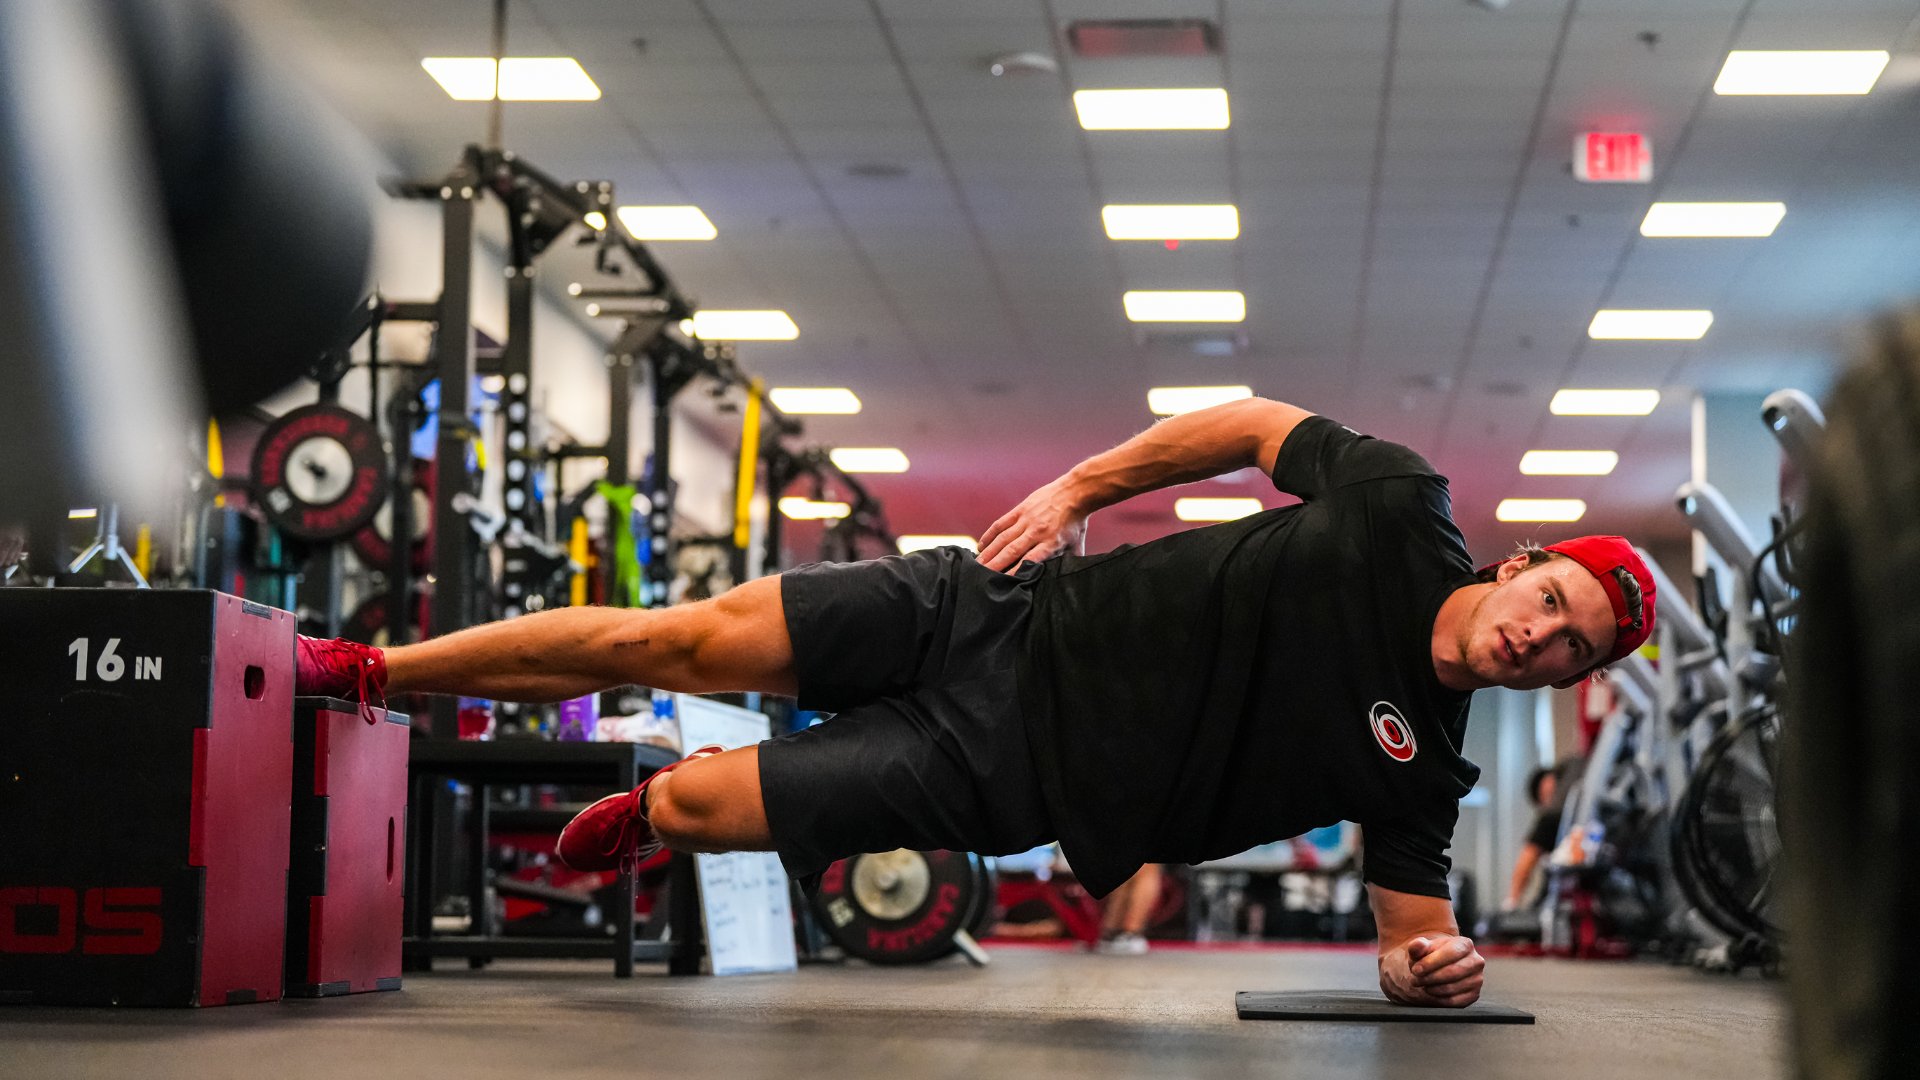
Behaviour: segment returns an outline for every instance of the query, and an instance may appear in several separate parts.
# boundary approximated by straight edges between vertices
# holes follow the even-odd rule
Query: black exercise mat
[[[1416,1022],[1534,1024],[1533,1014],[1507,1006],[1482,1001],[1463,1009],[1404,1006],[1393,1004],[1376,992],[1358,991],[1303,991],[1281,992],[1241,991],[1236,994],[1236,1007],[1239,1018],[1245,1020],[1298,1020],[1364,1022]]]

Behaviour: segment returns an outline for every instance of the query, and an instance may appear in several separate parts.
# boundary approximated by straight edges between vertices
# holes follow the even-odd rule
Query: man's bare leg
[[[659,609],[564,608],[479,626],[417,644],[385,650],[387,693],[450,693],[512,701],[558,701],[629,683],[687,693],[751,691],[794,696],[797,684],[778,577],[766,577],[741,585],[711,600]],[[688,762],[656,778],[645,788],[646,816],[656,835],[674,851],[695,852],[772,849],[761,790],[757,747],[751,746]]]
[[[387,693],[425,692],[527,702],[559,701],[630,683],[671,691],[695,693],[755,691],[792,696],[798,690],[777,575],[743,584],[714,599],[660,609],[562,608],[479,626],[445,636],[385,650]]]
[[[682,765],[649,785],[646,791],[646,813],[656,835],[672,850],[683,852],[771,851],[772,839],[765,812],[760,783],[757,746],[748,746]]]

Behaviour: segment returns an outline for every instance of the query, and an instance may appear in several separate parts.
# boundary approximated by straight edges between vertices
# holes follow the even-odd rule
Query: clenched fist
[[[1380,983],[1384,996],[1397,1004],[1434,1007],[1464,1008],[1478,1000],[1483,984],[1484,958],[1478,954],[1471,939],[1461,936],[1435,933],[1417,936],[1381,956],[1379,961]]]

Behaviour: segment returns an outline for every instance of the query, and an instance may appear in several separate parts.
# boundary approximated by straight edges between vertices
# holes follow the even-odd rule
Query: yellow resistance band
[[[207,465],[209,474],[215,483],[214,505],[222,508],[225,504],[224,495],[220,490],[220,482],[224,476],[224,456],[219,427],[216,420],[210,419],[208,423],[207,442]]]
[[[580,569],[571,575],[569,600],[572,606],[586,606],[588,597],[588,575],[592,570],[587,521],[582,517],[574,517],[569,540],[569,557]]]
[[[133,556],[135,568],[143,580],[150,580],[152,573],[152,533],[151,526],[143,524],[138,527]]]
[[[739,455],[739,464],[736,491],[733,544],[737,550],[746,551],[750,542],[750,512],[757,471],[761,418],[761,398],[764,387],[763,381],[757,378],[749,382]]]

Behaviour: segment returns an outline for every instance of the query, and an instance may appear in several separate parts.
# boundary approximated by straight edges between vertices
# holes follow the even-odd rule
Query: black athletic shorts
[[[781,575],[782,600],[794,654],[801,707],[838,713],[819,725],[760,744],[759,766],[766,810],[776,850],[789,874],[805,881],[847,855],[900,848],[969,850],[991,855],[1023,851],[1054,839],[1027,741],[1013,669],[1026,629],[1036,566],[1011,577],[986,569],[964,548],[939,548],[859,563],[805,565]]]

